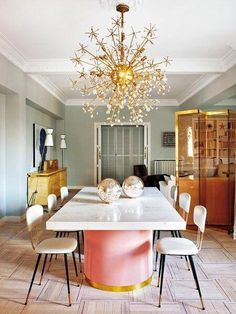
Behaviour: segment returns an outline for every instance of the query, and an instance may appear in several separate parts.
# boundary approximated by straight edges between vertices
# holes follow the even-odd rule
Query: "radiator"
[[[154,168],[155,174],[162,174],[175,175],[176,173],[176,164],[175,160],[155,160],[154,163]]]

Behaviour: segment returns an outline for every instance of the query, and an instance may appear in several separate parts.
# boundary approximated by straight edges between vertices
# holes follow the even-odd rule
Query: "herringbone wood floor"
[[[0,314],[27,313],[58,313],[114,314],[127,313],[136,314],[145,313],[236,313],[236,242],[226,232],[207,230],[202,250],[195,261],[206,308],[205,312],[200,309],[200,304],[191,273],[187,271],[184,259],[167,257],[167,265],[165,270],[164,293],[162,309],[157,308],[157,302],[159,290],[156,286],[156,275],[154,272],[152,284],[142,289],[125,293],[116,293],[100,291],[88,286],[81,275],[81,286],[77,288],[72,265],[72,257],[69,262],[71,283],[72,307],[67,307],[67,292],[65,280],[63,260],[61,256],[52,263],[50,270],[45,274],[41,286],[38,286],[39,272],[31,293],[28,305],[23,306],[36,260],[36,256],[31,247],[25,222],[20,223],[6,223],[0,227]],[[194,240],[195,233],[189,230],[184,236]],[[163,232],[162,236],[169,235]],[[46,236],[51,236],[49,231]]]

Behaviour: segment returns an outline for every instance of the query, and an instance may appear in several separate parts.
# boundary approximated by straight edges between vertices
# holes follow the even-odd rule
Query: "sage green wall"
[[[27,186],[26,182],[27,174],[29,170],[29,158],[28,153],[32,148],[32,142],[28,141],[33,131],[29,131],[31,122],[38,116],[38,121],[43,121],[47,120],[46,116],[42,116],[41,112],[55,119],[64,119],[64,105],[30,77],[4,57],[0,53],[0,92],[5,96],[5,106],[1,105],[0,114],[1,114],[0,141],[3,145],[1,148],[1,154],[5,160],[5,167],[6,175],[1,183],[4,187],[5,191],[5,209],[1,215],[12,216],[21,216],[25,213],[27,200],[26,195]],[[27,111],[26,99],[31,102],[39,112]],[[5,128],[5,143],[3,128]],[[53,125],[57,125],[54,120]],[[28,117],[32,120],[27,121]],[[2,113],[5,108],[5,114]]]
[[[94,185],[94,122],[105,122],[106,120],[105,107],[99,107],[99,115],[95,115],[94,119],[90,118],[89,114],[85,114],[81,106],[66,106],[65,117],[65,130],[67,138],[68,147],[65,152],[65,164],[68,168],[68,186],[75,186]],[[151,160],[158,159],[175,159],[175,148],[164,148],[161,144],[161,136],[163,131],[174,131],[174,114],[178,107],[161,107],[157,110],[151,111],[145,122],[151,122]],[[152,163],[152,172],[153,170],[153,161]]]
[[[5,189],[6,171],[6,167],[5,148],[4,150],[6,143],[5,116],[5,112],[6,98],[3,94],[0,94],[0,146],[1,150],[0,157],[0,218],[4,216],[5,216],[6,210],[6,197],[5,193],[6,193]]]

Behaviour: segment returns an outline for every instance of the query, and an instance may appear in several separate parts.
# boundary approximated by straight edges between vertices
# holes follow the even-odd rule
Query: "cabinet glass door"
[[[177,143],[176,156],[179,193],[186,192],[190,194],[192,198],[191,202],[191,212],[194,206],[199,204],[207,207],[207,224],[212,225],[224,226],[231,231],[234,219],[235,189],[236,149],[236,112],[227,110],[206,112],[201,112],[197,110],[193,111],[184,111],[176,113],[176,131]],[[192,211],[190,214],[189,224],[193,224],[192,215]]]
[[[208,211],[207,218],[207,223],[213,225],[230,225],[229,214],[229,203],[228,180],[229,182],[228,169],[229,166],[228,161],[229,146],[228,137],[228,111],[206,112],[206,161],[207,165],[206,178],[206,190],[205,205]]]
[[[192,212],[195,205],[199,204],[200,192],[200,179],[201,175],[200,171],[201,155],[206,152],[203,149],[203,144],[206,140],[201,137],[205,135],[200,133],[200,124],[205,122],[201,118],[201,113],[197,110],[192,110],[190,111],[184,111],[176,113],[176,166],[177,182],[179,190],[179,193],[186,192],[191,195],[191,206],[189,218],[189,223],[192,224],[193,222]]]
[[[236,112],[231,110],[229,110],[228,121],[228,127],[229,147],[229,152],[228,156],[229,160],[228,159],[229,167],[229,201],[230,213],[229,211],[230,218],[229,216],[230,221],[234,221],[235,220],[234,215],[236,207],[236,197],[235,192],[236,188],[235,185],[236,165]],[[236,227],[234,233],[236,234]]]

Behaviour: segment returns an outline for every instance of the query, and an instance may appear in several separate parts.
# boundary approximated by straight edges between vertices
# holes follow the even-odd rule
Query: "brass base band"
[[[152,276],[140,283],[134,285],[122,286],[112,286],[99,283],[94,282],[89,279],[85,276],[85,278],[89,285],[97,289],[114,292],[124,292],[131,291],[142,288],[151,283],[152,280]]]

